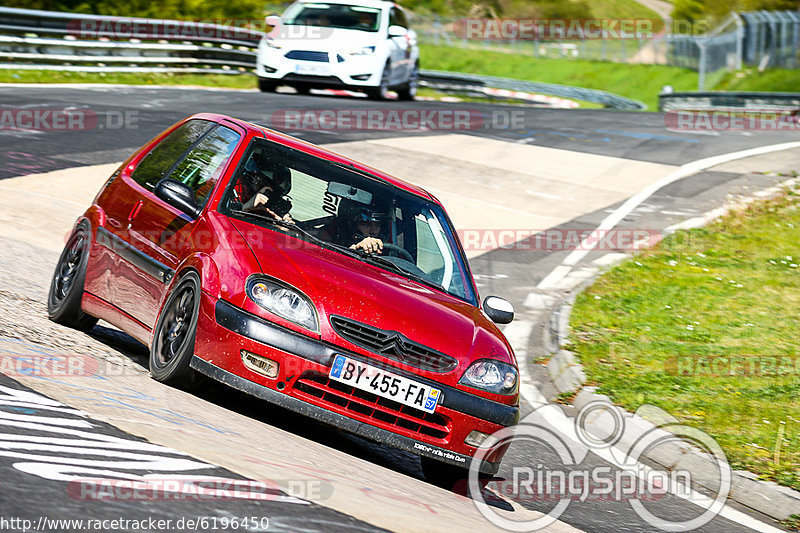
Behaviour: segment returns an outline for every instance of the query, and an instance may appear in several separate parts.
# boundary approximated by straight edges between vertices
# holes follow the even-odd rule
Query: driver
[[[382,209],[374,204],[368,206],[356,204],[349,205],[345,204],[340,207],[341,214],[340,219],[341,229],[338,240],[340,244],[355,250],[360,250],[366,253],[381,253],[383,249],[384,234],[383,236],[384,222],[389,220],[389,209]]]
[[[291,199],[288,195],[291,188],[291,172],[287,167],[280,165],[275,165],[271,177],[262,170],[267,165],[262,160],[261,165],[256,164],[253,170],[247,169],[253,179],[251,185],[254,193],[242,207],[243,211],[256,212],[264,212],[279,220],[293,222],[289,212],[292,207]]]

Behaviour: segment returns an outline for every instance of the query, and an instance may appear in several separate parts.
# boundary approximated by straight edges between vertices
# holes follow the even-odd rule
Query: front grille
[[[337,333],[344,338],[356,345],[389,358],[420,369],[441,373],[448,372],[456,368],[458,362],[455,358],[432,349],[410,340],[398,332],[384,330],[342,317],[332,315],[331,323]]]
[[[341,408],[347,411],[389,424],[407,432],[424,435],[438,439],[444,439],[450,433],[449,418],[437,413],[428,413],[373,394],[330,379],[326,375],[311,371],[302,375],[295,383],[294,390],[317,399],[317,403],[323,403]]]
[[[289,59],[309,61],[322,62],[329,62],[328,53],[326,52],[315,51],[297,50],[293,50],[286,53],[285,57]]]

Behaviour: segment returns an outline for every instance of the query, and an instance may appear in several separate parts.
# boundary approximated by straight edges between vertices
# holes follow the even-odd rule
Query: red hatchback
[[[438,476],[452,465],[468,469],[471,457],[487,436],[518,421],[518,369],[511,347],[493,322],[506,323],[513,319],[513,308],[501,298],[489,297],[481,304],[461,246],[442,205],[426,191],[318,147],[262,127],[220,115],[198,114],[175,124],[135,153],[116,170],[78,221],[57,266],[47,302],[51,320],[87,330],[100,318],[117,326],[150,347],[150,370],[154,379],[177,386],[201,385],[202,374],[268,401],[351,432],[422,456],[425,475]],[[483,473],[495,474],[506,448],[499,447],[479,466]]]

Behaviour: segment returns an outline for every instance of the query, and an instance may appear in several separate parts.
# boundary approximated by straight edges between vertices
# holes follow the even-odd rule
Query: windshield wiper
[[[388,267],[392,270],[405,276],[413,280],[445,292],[448,292],[443,286],[404,268],[396,263],[382,256],[373,254],[361,253],[360,256],[384,266]]]
[[[390,260],[378,255],[360,252],[339,244],[323,240],[300,227],[294,222],[289,222],[277,219],[272,216],[255,212],[251,212],[240,210],[231,210],[231,214],[250,216],[257,218],[277,227],[285,227],[293,230],[309,238],[310,240],[324,248],[335,250],[361,261],[372,262],[388,268],[393,271],[411,279],[445,292],[449,292],[444,287],[419,275],[404,268]]]
[[[255,212],[251,212],[240,210],[231,210],[232,214],[251,216],[267,222],[276,227],[283,227],[291,229],[308,238],[313,242],[324,248],[340,251],[352,257],[361,260],[361,255],[350,249],[332,242],[323,240],[297,225],[295,222],[289,222],[277,219],[272,216]]]

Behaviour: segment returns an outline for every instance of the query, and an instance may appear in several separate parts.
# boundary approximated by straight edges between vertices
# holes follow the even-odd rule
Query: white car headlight
[[[310,299],[301,292],[287,285],[257,274],[248,279],[246,286],[247,296],[257,304],[267,310],[291,322],[315,332],[319,331],[316,311]]]
[[[471,364],[467,370],[459,381],[460,384],[504,395],[511,395],[516,393],[518,389],[518,375],[517,370],[514,366],[500,361],[492,360],[480,360]]]
[[[283,47],[282,45],[273,39],[267,39],[266,38],[265,43],[268,47],[275,49],[282,49]]]
[[[359,49],[351,51],[349,55],[371,55],[375,53],[376,48],[373,44],[373,46],[365,46]]]

